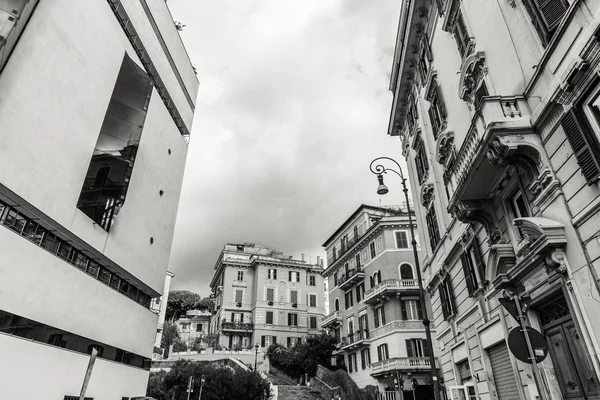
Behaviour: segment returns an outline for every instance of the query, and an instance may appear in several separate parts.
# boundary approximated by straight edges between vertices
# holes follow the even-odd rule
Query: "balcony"
[[[342,338],[340,350],[352,350],[357,348],[363,345],[369,345],[371,341],[370,339],[371,337],[368,330],[358,331],[352,334]]]
[[[371,364],[371,376],[381,375],[382,374],[395,371],[426,371],[431,369],[431,364],[428,357],[397,357],[377,362]],[[436,358],[436,367],[439,368],[439,362]]]
[[[342,313],[339,311],[335,311],[326,316],[322,317],[322,328],[332,327],[342,323]]]
[[[400,280],[384,280],[376,286],[366,291],[364,301],[368,304],[372,305],[381,302],[386,301],[393,296],[405,293],[418,293],[418,281],[415,279],[404,279]]]
[[[389,322],[385,325],[379,327],[370,331],[370,336],[374,339],[392,331],[415,330],[424,330],[424,326],[422,320],[397,320]],[[433,329],[435,328],[434,322],[430,322],[430,328]]]
[[[353,233],[349,235],[347,240],[342,240],[339,250],[335,256],[332,254],[328,256],[327,261],[327,267],[331,266],[334,262],[344,255],[347,250],[348,250],[357,242],[363,237],[366,232],[366,230],[363,232],[359,232],[356,234]]]
[[[363,271],[359,268],[357,269],[350,269],[345,273],[341,275],[338,279],[340,289],[346,289],[363,280],[365,275]]]
[[[254,329],[254,325],[250,322],[251,323],[231,322],[223,321],[221,325],[222,331],[225,332],[227,331],[232,332],[252,332]]]

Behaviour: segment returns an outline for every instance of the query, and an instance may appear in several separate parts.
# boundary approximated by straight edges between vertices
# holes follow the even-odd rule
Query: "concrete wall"
[[[89,361],[89,356],[3,334],[0,334],[0,351],[3,355],[3,364],[8,367],[3,369],[1,396],[4,399],[62,398],[66,395],[78,396],[80,391]],[[111,400],[129,397],[145,395],[149,372],[145,370],[98,358],[95,363],[87,391],[85,397],[91,397],[95,400]],[[20,382],[21,384],[6,384],[10,382]]]

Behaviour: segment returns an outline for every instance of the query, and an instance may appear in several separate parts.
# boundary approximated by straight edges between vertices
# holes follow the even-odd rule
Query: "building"
[[[306,335],[319,333],[321,328],[320,319],[325,313],[325,299],[322,262],[318,260],[316,265],[306,262],[303,255],[300,261],[268,247],[251,243],[236,244],[230,243],[225,245],[214,267],[215,273],[210,284],[211,290],[216,293],[215,304],[215,312],[211,320],[211,331],[220,334],[220,345],[229,349],[249,348],[257,344],[264,350],[272,344],[277,343],[287,346],[293,345]]]
[[[177,320],[177,327],[181,340],[187,344],[189,350],[192,348],[197,338],[202,338],[209,333],[210,322],[212,313],[210,311],[196,310],[188,310],[185,316]]]
[[[600,1],[559,0],[538,1],[416,0],[402,3],[390,85],[394,97],[387,134],[400,138],[408,165],[412,192],[418,194],[417,221],[428,232],[423,241],[424,264],[441,353],[444,385],[451,399],[599,399],[600,355],[600,293],[598,289],[600,205],[600,115],[599,111]],[[534,355],[509,349],[509,335],[520,335],[517,321],[500,303],[506,301],[518,312],[514,297],[522,303],[526,322],[542,334],[536,349],[537,365],[528,364]]]
[[[84,2],[21,0],[0,0],[0,220],[0,282],[0,351],[8,368],[3,369],[1,398],[78,398],[93,349],[98,352],[85,397],[104,400],[145,395],[158,318],[150,306],[163,290],[172,241],[198,85],[198,81],[164,0],[119,1],[89,0]]]
[[[158,323],[156,337],[154,345],[155,347],[160,348],[161,345],[163,329],[166,316],[166,312],[170,288],[171,281],[174,276],[173,272],[167,271],[164,284],[163,290],[161,296],[157,298],[153,298],[151,304],[151,309],[156,313],[158,313]]]
[[[337,338],[339,350],[336,355],[343,361],[351,378],[361,387],[376,385],[383,391],[395,391],[394,378],[408,388],[414,378],[418,381],[417,398],[428,398],[431,393],[431,366],[429,358],[430,350],[436,352],[438,348],[429,349],[422,319],[425,312],[431,315],[430,304],[420,304],[417,278],[406,207],[380,207],[361,205],[331,236],[323,245],[327,253],[327,267],[324,272],[329,288],[328,297],[333,311],[323,319],[323,327]]]

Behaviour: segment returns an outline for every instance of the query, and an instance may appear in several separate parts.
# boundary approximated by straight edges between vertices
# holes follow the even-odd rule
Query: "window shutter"
[[[600,154],[600,146],[596,137],[579,109],[573,108],[566,113],[562,119],[561,124],[572,147],[577,161],[589,186],[597,181],[600,176],[600,161],[598,158]]]
[[[263,334],[261,337],[261,347],[265,347],[265,337]]]
[[[406,339],[406,341],[407,357],[414,357],[413,349],[412,344],[412,340],[410,339]]]
[[[480,250],[476,238],[474,238],[472,242],[473,251],[476,261],[477,265],[476,266],[478,273],[479,273],[481,282],[483,283],[486,281],[485,274],[485,265],[481,256]],[[478,286],[478,282],[476,282],[476,287]]]
[[[446,286],[448,291],[449,301],[449,306],[448,304],[449,310],[449,314],[453,316],[456,312],[456,306],[454,296],[453,296],[451,284],[449,280],[446,281]]]
[[[242,301],[243,291],[239,290],[236,290],[236,303],[241,303]]]
[[[423,317],[423,310],[422,305],[420,300],[418,300],[417,302],[416,300],[417,310],[417,314],[419,319],[422,319]]]
[[[382,361],[382,346],[378,346],[377,349],[378,361]]]
[[[408,319],[407,315],[406,302],[406,301],[402,300],[404,301],[401,301],[401,313],[403,321]]]
[[[273,342],[273,344],[276,344],[277,342],[277,337],[276,336],[272,336]]]
[[[357,286],[356,289],[356,300],[358,304],[361,300],[360,291],[360,286]]]
[[[381,319],[382,325],[386,325],[385,310],[383,303],[380,309],[381,309]]]
[[[374,286],[374,281],[373,276],[370,276],[370,286],[372,289],[375,285]]]
[[[290,347],[291,343],[291,338],[289,337],[287,337],[287,347]]]
[[[379,327],[379,318],[377,309],[375,309],[374,312],[374,323],[376,328]]]
[[[545,24],[548,31],[553,31],[560,23],[564,15],[568,8],[568,4],[563,0],[536,0],[540,14]]]
[[[469,268],[469,262],[468,257],[469,257],[468,253],[464,252],[463,252],[460,257],[463,268],[463,271],[468,291],[469,296],[472,296],[475,289],[473,283],[474,280]]]
[[[381,283],[382,281],[381,275],[381,271],[377,271],[378,281],[378,283]]]
[[[290,271],[288,271],[288,281],[290,281],[291,283],[292,279],[292,272]]]
[[[277,277],[277,269],[274,269],[273,272],[273,279],[275,279],[276,281]]]
[[[439,284],[438,290],[439,296],[444,319],[446,320],[448,318],[449,314],[447,308],[447,299],[445,298],[445,294],[443,288],[444,282],[443,282]]]
[[[365,354],[365,350],[362,350],[361,353],[361,364],[362,370],[366,369]]]
[[[291,318],[292,316],[289,312],[288,315],[288,319],[287,317],[288,322],[288,326],[291,326]]]
[[[430,351],[429,346],[426,340],[421,340],[422,347],[423,349],[423,353],[424,357],[429,357],[430,353],[429,353]]]
[[[297,272],[296,277],[296,281],[299,282],[300,282],[300,272]]]
[[[244,320],[244,313],[241,313],[241,318],[240,320],[243,324]]]
[[[232,312],[231,315],[231,322],[233,322],[234,321],[235,313]]]

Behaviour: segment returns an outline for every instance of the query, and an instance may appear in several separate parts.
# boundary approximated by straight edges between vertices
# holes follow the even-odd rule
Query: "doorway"
[[[543,332],[546,338],[550,354],[564,399],[585,400],[595,400],[600,399],[600,394],[597,379],[583,339],[571,315],[565,297],[561,295],[543,306],[537,310]]]

